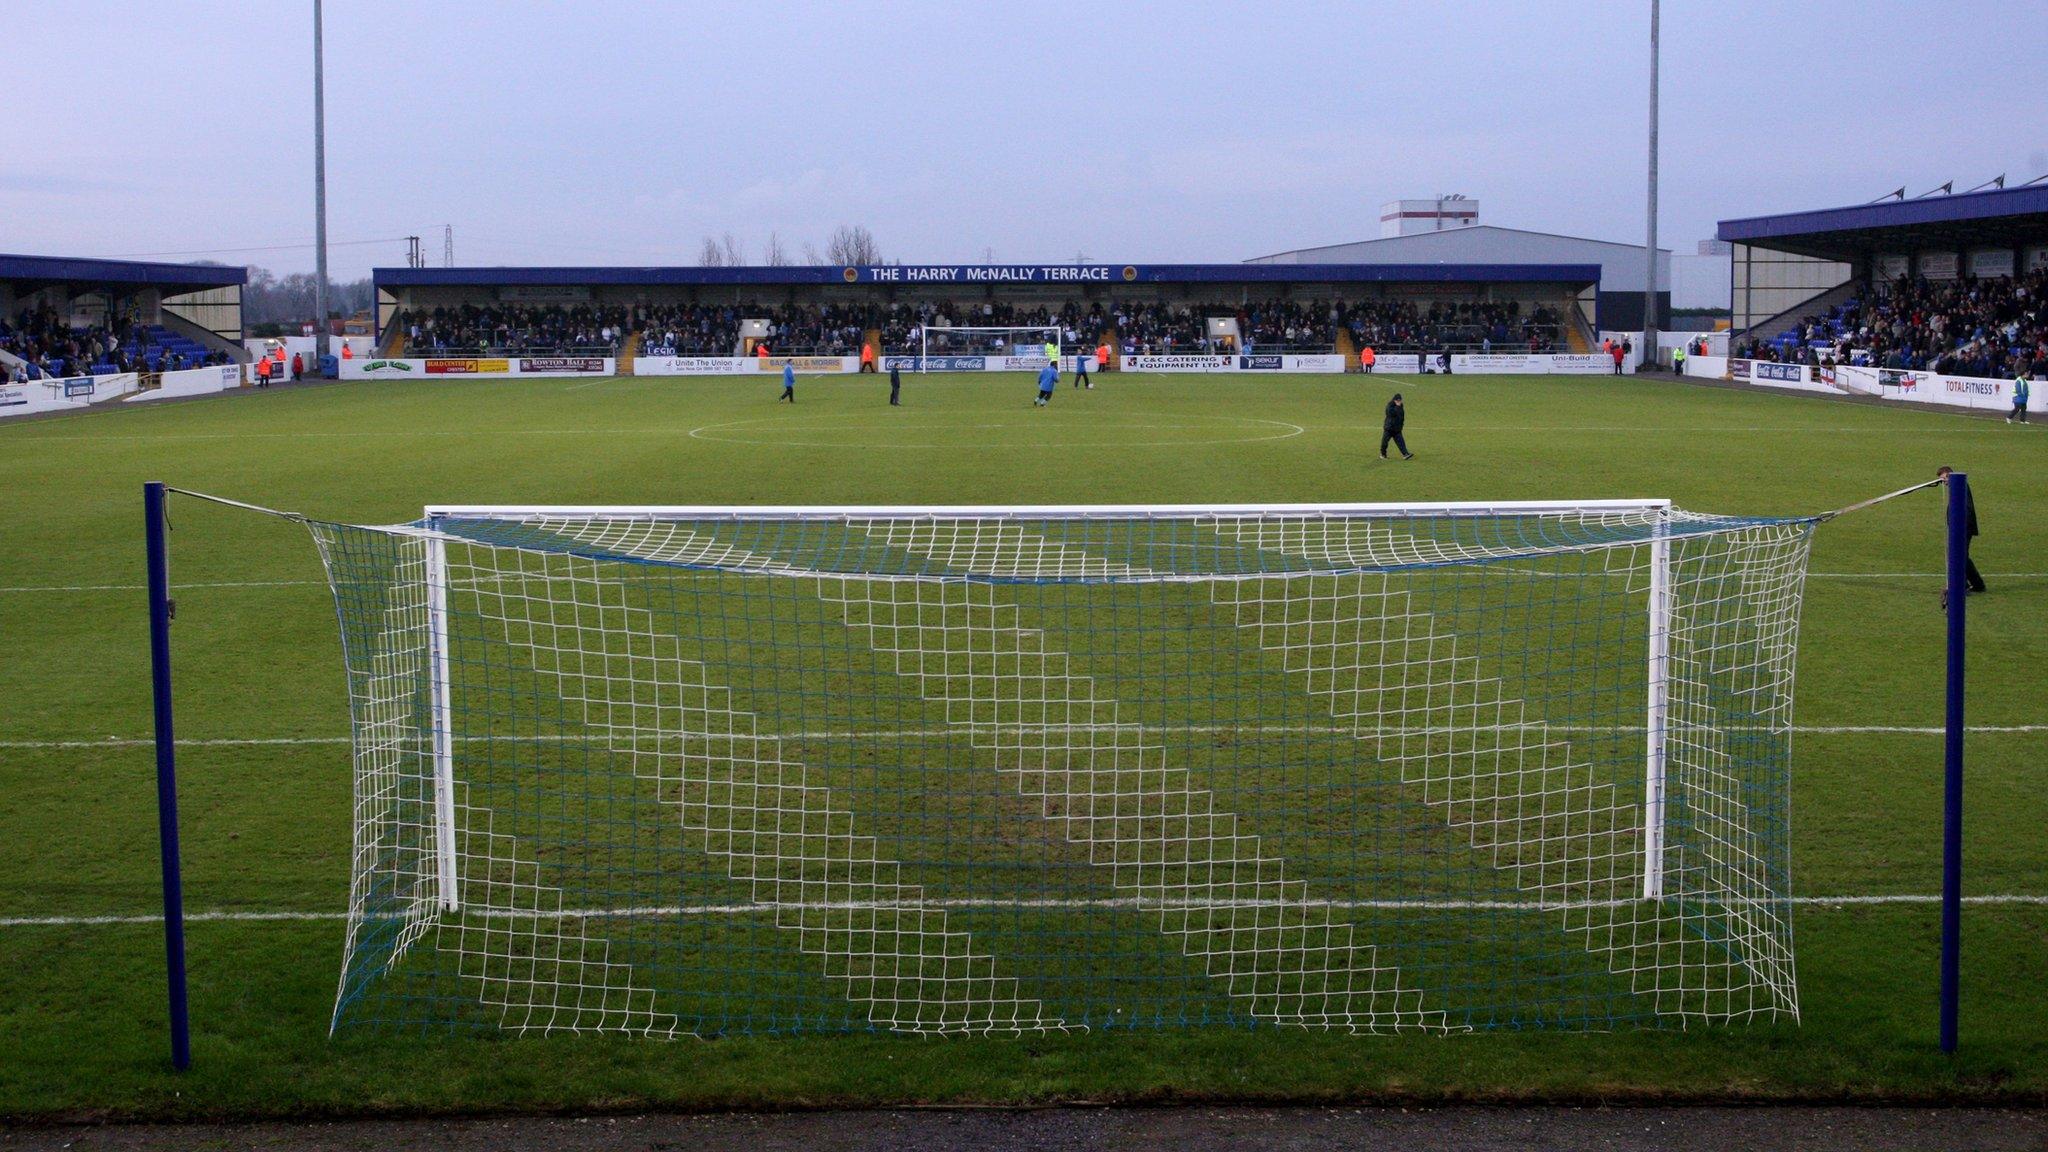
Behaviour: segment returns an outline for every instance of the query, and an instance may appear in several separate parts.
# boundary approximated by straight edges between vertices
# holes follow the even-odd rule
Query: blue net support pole
[[[190,1044],[174,749],[170,653],[171,599],[169,593],[166,486],[158,481],[144,484],[152,684],[169,1017],[173,1066],[181,1072],[190,1066]]]
[[[1970,503],[1967,476],[1951,472],[1947,485],[1947,615],[1944,813],[1940,994],[1940,1046],[1944,1053],[1955,1053],[1958,1043],[1959,970],[1963,797],[1963,748],[1965,705],[1965,632]]]

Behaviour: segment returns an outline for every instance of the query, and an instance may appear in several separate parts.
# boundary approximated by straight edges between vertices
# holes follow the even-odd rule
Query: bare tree
[[[763,262],[769,266],[785,266],[791,263],[788,253],[779,237],[779,233],[771,231],[767,244]]]
[[[807,265],[823,265],[827,262],[814,243],[807,241],[802,245],[802,262]]]
[[[703,240],[699,256],[699,264],[704,267],[719,267],[724,265],[724,254],[716,239],[708,235]]]
[[[834,232],[829,242],[827,253],[831,263],[849,266],[874,265],[880,262],[879,250],[872,233],[863,225],[841,225]]]
[[[731,231],[726,231],[721,240],[722,253],[725,266],[734,267],[741,267],[747,264],[744,248]]]
[[[316,275],[312,273],[292,273],[279,278],[265,268],[250,266],[248,270],[249,278],[241,294],[243,318],[250,325],[274,323],[292,325],[314,321],[316,317]],[[369,280],[338,283],[329,278],[327,297],[330,313],[346,317],[370,308],[371,290]]]

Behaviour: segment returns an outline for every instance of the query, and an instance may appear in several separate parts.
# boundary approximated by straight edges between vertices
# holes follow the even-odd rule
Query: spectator
[[[2048,270],[2039,269],[2021,276],[1936,282],[1913,277],[1879,284],[1875,293],[1806,317],[1767,341],[1752,339],[1740,343],[1733,354],[1747,358],[1812,363],[1848,363],[1906,370],[1929,370],[1956,375],[1994,377],[2016,375],[2048,358]]]
[[[926,334],[937,328],[1053,329],[1063,346],[1087,348],[1115,333],[1112,353],[1211,354],[1238,351],[1330,353],[1345,332],[1353,346],[1419,352],[1484,350],[1506,344],[1538,353],[1561,344],[1563,327],[1557,311],[1513,301],[1418,301],[1387,297],[1357,301],[1275,297],[1224,302],[1092,299],[1037,303],[996,299],[900,301],[888,304],[810,303],[755,304],[727,303],[520,305],[502,303],[443,305],[409,311],[401,322],[414,354],[613,354],[636,333],[642,355],[734,356],[744,353],[738,328],[746,320],[766,321],[766,343],[783,355],[862,356],[868,330],[881,331],[874,356],[925,352]],[[971,337],[957,334],[928,348],[934,354],[1005,354],[1016,344],[1038,344],[1042,336],[998,331]]]

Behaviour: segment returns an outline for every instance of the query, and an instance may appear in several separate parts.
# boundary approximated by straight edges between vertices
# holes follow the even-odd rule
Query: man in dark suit
[[[1405,407],[1402,395],[1396,392],[1386,407],[1383,424],[1383,435],[1380,451],[1381,458],[1387,458],[1387,448],[1389,441],[1398,447],[1404,460],[1414,459],[1414,455],[1407,448],[1403,434],[1405,423]]]
[[[1968,553],[1971,543],[1979,534],[1979,525],[1974,502],[1974,492],[1966,490],[1964,502],[1965,528],[1965,575],[1969,593],[1980,593],[1986,591],[1986,584]],[[1948,466],[1942,466],[1937,471],[1937,475],[1946,486],[1948,476],[1954,471]],[[1949,593],[1945,587],[1942,599],[1945,607]]]

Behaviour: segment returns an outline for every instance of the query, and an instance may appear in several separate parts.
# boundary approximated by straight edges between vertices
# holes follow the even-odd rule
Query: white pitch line
[[[1239,733],[1257,735],[1358,735],[1358,729],[1339,725],[1236,726],[1224,725],[1155,725],[1127,724],[1029,726],[1030,732],[1125,731],[1153,734],[1210,735]],[[775,732],[762,732],[758,738],[788,741],[856,741],[960,738],[971,734],[971,726],[945,728]],[[1532,721],[1519,725],[1495,725],[1449,729],[1391,729],[1374,732],[1376,736],[1391,738],[1424,737],[1478,731],[1545,731],[1587,734],[1623,734],[1643,732],[1642,725],[1571,725]],[[40,740],[0,740],[0,749],[59,750],[153,747],[154,739],[139,737],[108,737],[100,739]],[[340,735],[307,737],[183,738],[176,741],[178,747],[346,745],[352,738]],[[1790,731],[1796,735],[1873,734],[1894,735],[1943,735],[1946,727],[1894,725],[1794,725]],[[469,735],[456,738],[465,742],[607,745],[602,737],[546,737]],[[2001,725],[1969,725],[1965,731],[1977,735],[2003,735],[2048,732],[2048,723]]]
[[[40,585],[0,586],[0,594],[16,593],[124,592],[146,591],[146,584],[79,584],[75,585]],[[324,580],[275,580],[271,581],[235,581],[183,583],[173,585],[172,591],[197,588],[265,588],[327,585]],[[1808,578],[1823,579],[1941,579],[1945,573],[1929,572],[1808,572]],[[1516,574],[1562,578],[1579,578],[1603,575],[1626,577],[1629,573],[1552,573],[1524,570]],[[2033,579],[2048,578],[2048,572],[1986,572],[1987,579]]]
[[[1946,574],[1933,572],[1809,572],[1808,577],[1844,579],[1910,578],[1933,579],[1944,578]],[[2001,579],[2033,579],[2048,576],[2048,573],[2034,572],[2010,572],[1997,574]]]
[[[482,918],[530,921],[612,919],[771,913],[785,907],[838,911],[866,911],[915,909],[1068,910],[1218,910],[1252,908],[1325,908],[1337,910],[1438,911],[1521,911],[1544,914],[1566,911],[1635,906],[1640,901],[1549,902],[1505,900],[1446,900],[1186,901],[1164,901],[1146,898],[1110,898],[1091,900],[1033,900],[964,898],[907,902],[762,903],[628,907],[615,909],[574,909],[553,913],[504,910],[473,910],[469,914]],[[0,916],[0,928],[152,925],[164,922],[161,914],[81,916]],[[216,911],[185,914],[186,923],[339,922],[349,915],[340,911],[282,911],[248,912]],[[1942,902],[1940,894],[1911,893],[1875,895],[1830,895],[1790,897],[1787,903],[1805,907],[1932,905]],[[1964,895],[1961,903],[1978,906],[2048,906],[2048,894]]]
[[[89,585],[37,585],[0,587],[0,593],[135,591],[145,591],[147,586],[140,584],[93,584]],[[182,583],[173,585],[171,591],[199,588],[259,588],[325,585],[325,580],[278,580],[274,581],[239,581]]]

